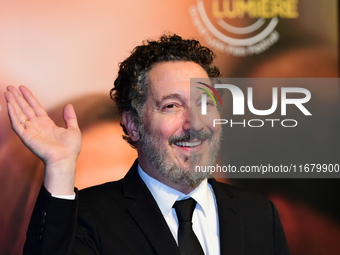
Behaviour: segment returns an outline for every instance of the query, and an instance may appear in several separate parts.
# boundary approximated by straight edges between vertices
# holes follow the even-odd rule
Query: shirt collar
[[[204,215],[207,215],[211,207],[210,205],[212,204],[214,200],[211,186],[208,184],[207,179],[203,180],[201,184],[188,194],[185,194],[164,184],[153,178],[143,171],[141,167],[138,164],[138,172],[140,176],[147,186],[157,203],[161,211],[164,216],[169,216],[172,212],[172,207],[175,201],[185,199],[191,197],[197,201],[197,205],[196,208],[203,211]]]

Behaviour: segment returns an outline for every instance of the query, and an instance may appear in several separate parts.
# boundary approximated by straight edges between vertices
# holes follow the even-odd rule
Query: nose
[[[201,113],[199,109],[199,107],[191,106],[185,113],[184,119],[183,130],[187,131],[190,130],[194,130],[199,131],[203,129],[204,127],[204,125]]]

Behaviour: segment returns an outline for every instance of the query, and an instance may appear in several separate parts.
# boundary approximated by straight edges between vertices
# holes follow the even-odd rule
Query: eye
[[[216,110],[217,108],[214,101],[213,100],[208,98],[208,101],[207,99],[204,105],[201,104],[204,103],[200,100],[198,100],[196,104],[199,110],[199,111],[203,110],[203,108],[204,106],[207,112],[212,112]]]
[[[215,106],[215,104],[212,100],[208,100],[207,103],[208,104],[206,105]]]
[[[207,100],[206,103],[207,106],[211,107],[215,107],[216,106],[214,102],[212,101],[214,100]],[[202,105],[202,102],[200,101],[198,101],[197,105],[200,106]]]
[[[177,112],[180,108],[182,106],[176,103],[170,103],[168,104],[167,104],[162,107],[162,111],[168,113],[172,113]]]

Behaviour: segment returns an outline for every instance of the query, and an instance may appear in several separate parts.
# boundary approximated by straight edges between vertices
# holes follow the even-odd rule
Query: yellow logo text
[[[212,10],[214,18],[243,18],[247,14],[251,18],[264,18],[268,19],[270,18],[277,17],[289,19],[297,18],[299,16],[298,9],[298,0],[247,0],[249,1],[241,0],[212,0]]]

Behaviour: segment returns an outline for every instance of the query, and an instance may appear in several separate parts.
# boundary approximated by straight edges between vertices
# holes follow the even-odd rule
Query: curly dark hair
[[[182,39],[179,35],[162,35],[158,41],[147,40],[143,45],[135,47],[128,58],[119,64],[119,70],[118,75],[114,83],[114,87],[110,91],[110,96],[116,103],[119,114],[122,116],[123,112],[131,112],[136,123],[140,124],[142,119],[144,107],[149,91],[149,83],[147,75],[154,65],[161,62],[176,61],[188,61],[197,63],[204,69],[210,78],[216,78],[220,76],[220,70],[212,63],[216,55],[208,48],[203,46],[196,40]],[[123,123],[121,123],[125,134],[123,137],[134,149],[136,145],[128,135],[127,131]]]

